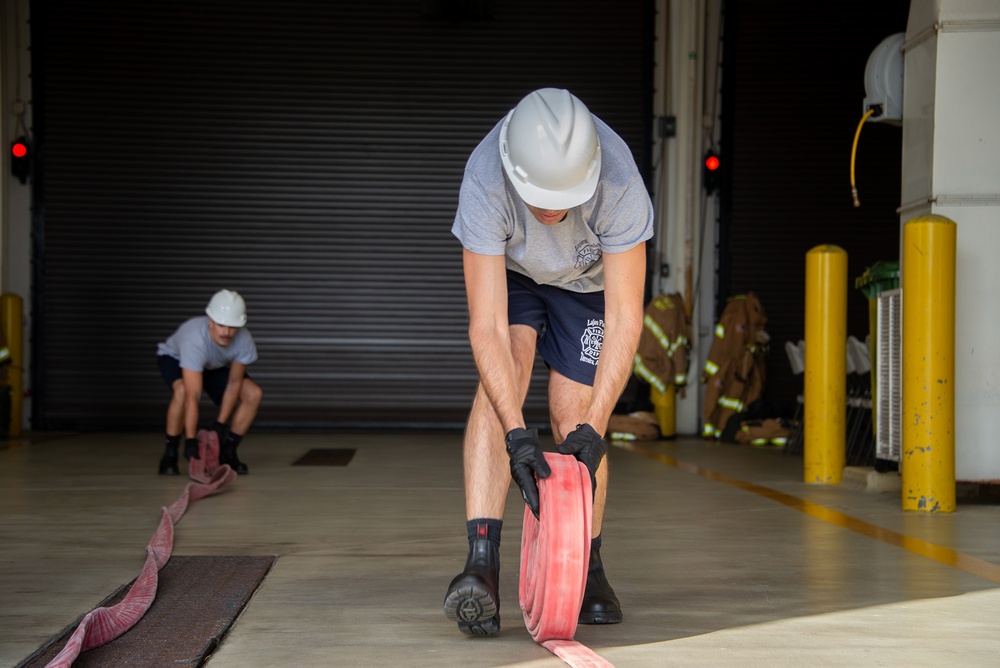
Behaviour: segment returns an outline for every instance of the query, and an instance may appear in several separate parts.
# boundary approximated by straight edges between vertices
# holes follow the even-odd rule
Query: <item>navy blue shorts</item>
[[[605,301],[603,292],[577,293],[547,285],[540,285],[524,275],[507,270],[508,323],[531,326],[539,334],[537,350],[546,364],[568,378],[585,385],[593,386],[596,369],[603,341]]]
[[[220,404],[228,383],[229,373],[229,366],[217,369],[203,371],[203,390],[216,405]],[[168,387],[172,389],[175,381],[182,378],[182,370],[178,360],[168,355],[158,355],[157,359],[161,374]],[[249,378],[248,374],[244,377]]]

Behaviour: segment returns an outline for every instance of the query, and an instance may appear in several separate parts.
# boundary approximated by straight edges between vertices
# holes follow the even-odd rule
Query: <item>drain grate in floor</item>
[[[301,466],[347,466],[352,459],[355,453],[355,449],[311,449],[304,455],[294,462],[294,465]]]

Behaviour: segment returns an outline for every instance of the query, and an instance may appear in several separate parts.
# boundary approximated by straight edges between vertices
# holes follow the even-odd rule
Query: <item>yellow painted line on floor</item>
[[[1000,585],[1000,566],[949,548],[883,528],[809,501],[772,489],[694,465],[644,447],[633,442],[613,442],[617,446],[693,474],[736,487],[772,500],[816,518],[876,540],[898,547],[996,583]]]

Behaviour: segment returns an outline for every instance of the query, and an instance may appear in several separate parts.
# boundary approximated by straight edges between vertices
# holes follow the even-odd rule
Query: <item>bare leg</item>
[[[508,457],[505,450],[503,428],[485,391],[480,383],[469,418],[464,440],[464,466],[467,520],[487,520],[475,523],[476,535],[470,537],[469,554],[464,569],[451,581],[444,600],[445,617],[456,622],[463,633],[476,636],[494,636],[500,631],[499,568],[498,534],[490,534],[490,521],[502,520],[511,480]],[[510,339],[517,377],[517,390],[522,404],[528,388],[534,359],[536,338],[535,330],[522,325],[510,326]]]
[[[184,427],[185,392],[182,379],[178,379],[172,385],[173,395],[168,405],[166,418],[165,449],[159,463],[158,475],[179,475],[178,460],[178,448]]]
[[[552,369],[550,374],[549,393],[550,415],[556,442],[561,443],[583,418],[590,403],[592,388],[569,379]],[[623,617],[620,603],[606,577],[599,549],[600,541],[592,541],[586,586],[579,619],[580,624],[601,624],[621,622]],[[596,538],[601,536],[607,491],[608,471],[608,458],[604,457],[595,475],[596,485],[593,508],[592,536]]]
[[[466,429],[464,443],[464,464],[466,511],[467,520],[482,518],[502,519],[511,480],[508,456],[504,448],[504,434],[501,424],[481,384],[477,391]],[[537,335],[532,328],[521,325],[512,325],[510,329],[511,344],[520,384],[522,401],[527,392],[534,360]]]
[[[549,403],[551,424],[556,445],[562,443],[566,437],[583,419],[591,400],[592,388],[567,378],[552,368],[549,380]],[[592,536],[599,536],[602,530],[608,478],[608,460],[606,456],[602,461],[596,474],[596,490],[593,507]]]
[[[166,420],[166,431],[167,435],[173,436],[182,434],[184,427],[184,421],[185,393],[182,379],[176,379],[172,385],[173,395],[171,400],[168,406]]]
[[[246,435],[255,418],[262,400],[262,390],[258,384],[249,378],[244,378],[238,404],[231,419],[231,431],[242,436]]]

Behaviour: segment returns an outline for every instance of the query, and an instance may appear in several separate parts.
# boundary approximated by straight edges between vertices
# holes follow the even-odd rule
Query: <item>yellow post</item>
[[[650,400],[654,408],[654,413],[657,419],[662,438],[672,438],[676,436],[675,386],[671,384],[665,387],[665,392],[660,392],[656,387],[650,386]]]
[[[3,293],[0,297],[0,324],[2,336],[6,346],[9,350],[11,362],[6,368],[6,374],[11,395],[11,404],[9,434],[10,439],[21,436],[23,384],[23,301],[18,295],[11,293]]]
[[[846,389],[847,253],[842,248],[831,245],[821,245],[810,250],[806,256],[806,277],[804,387],[804,479],[805,483],[836,484],[841,482],[846,458]]]
[[[901,469],[903,510],[930,512],[954,512],[956,508],[954,390],[955,352],[955,294],[957,225],[948,218],[937,215],[917,216],[904,225],[903,240],[902,315],[902,454]]]

